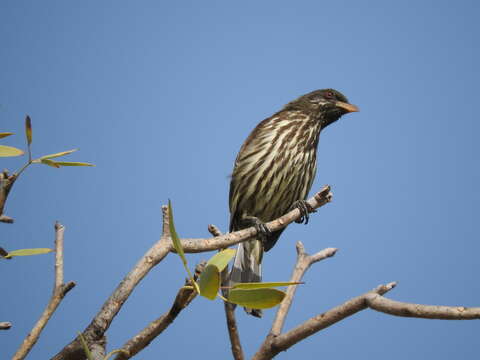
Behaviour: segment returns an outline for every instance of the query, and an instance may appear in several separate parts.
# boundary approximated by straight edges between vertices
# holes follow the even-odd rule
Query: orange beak
[[[341,108],[348,112],[358,112],[359,110],[360,109],[356,106],[355,105],[340,101],[336,101],[335,104],[336,106]]]

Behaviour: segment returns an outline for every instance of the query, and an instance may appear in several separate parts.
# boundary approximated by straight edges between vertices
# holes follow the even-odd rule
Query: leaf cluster
[[[228,265],[235,255],[236,250],[229,248],[223,250],[217,253],[209,259],[197,282],[196,282],[191,273],[178,235],[175,228],[171,203],[170,200],[168,205],[169,223],[169,228],[174,248],[181,259],[184,266],[188,274],[193,287],[198,294],[210,300],[214,300],[218,297],[225,301],[245,307],[259,309],[265,309],[273,307],[281,303],[286,295],[284,291],[275,288],[278,287],[300,284],[289,282],[274,282],[236,283],[228,288],[228,295],[226,298],[219,293],[221,286],[221,273]]]
[[[32,164],[42,164],[57,168],[69,166],[94,166],[93,164],[82,162],[76,162],[52,160],[68,155],[79,149],[74,149],[46,155],[32,160],[31,146],[33,138],[32,123],[30,116],[27,115],[25,119],[25,133],[28,156],[28,162],[17,171],[10,176],[6,170],[1,174],[0,183],[0,216],[2,216],[4,207],[9,193],[14,183],[23,172]],[[44,254],[54,251],[51,249],[44,248],[28,249],[21,249],[8,252],[4,249],[0,247],[0,259],[10,259],[16,256],[26,256]],[[12,157],[24,155],[25,151],[12,146],[0,145],[0,157]],[[13,135],[13,132],[0,132],[0,139]],[[4,216],[8,221],[4,220],[3,222],[13,222],[13,219]]]

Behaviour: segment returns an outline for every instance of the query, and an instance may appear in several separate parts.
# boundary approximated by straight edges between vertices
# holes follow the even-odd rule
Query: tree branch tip
[[[330,185],[325,185],[321,190],[314,195],[314,197],[317,202],[321,202],[325,201],[327,202],[331,202],[333,198],[333,192],[332,194]]]
[[[302,242],[301,241],[297,241],[296,246],[297,255],[304,255],[305,253],[305,248]]]
[[[0,330],[7,330],[11,328],[12,326],[13,325],[9,322],[0,322]]]
[[[371,292],[381,295],[382,295],[388,292],[397,286],[398,282],[391,282],[385,285],[380,285]]]
[[[330,192],[326,195],[326,198],[327,202],[332,202],[333,198],[333,194],[334,193]]]
[[[0,218],[0,222],[12,224],[10,223],[14,223],[14,219],[10,217],[5,215],[1,215]]]
[[[222,234],[218,227],[216,225],[210,224],[208,226],[208,231],[214,236],[221,236]]]
[[[328,248],[324,250],[326,254],[325,254],[327,258],[332,257],[338,252],[338,248]]]
[[[63,296],[65,295],[76,286],[76,283],[72,281],[71,281],[67,283],[62,285],[61,294],[62,292]]]
[[[57,220],[54,225],[54,227],[56,231],[60,230],[64,228],[64,225],[63,225]]]
[[[327,193],[331,192],[331,186],[327,184],[325,185],[324,185],[320,191],[320,193],[327,192]]]
[[[394,288],[398,285],[398,281],[393,281],[395,282],[391,282],[386,285],[386,287],[390,289],[390,290]]]

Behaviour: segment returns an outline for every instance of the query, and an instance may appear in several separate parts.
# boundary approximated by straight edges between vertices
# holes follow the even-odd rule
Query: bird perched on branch
[[[283,230],[270,232],[265,223],[276,219],[295,207],[299,208],[302,216],[299,222],[308,222],[308,214],[313,211],[305,200],[312,185],[316,171],[316,153],[321,131],[347,113],[359,111],[355,105],[350,104],[344,95],[333,89],[323,89],[308,93],[289,103],[281,110],[258,124],[244,142],[236,158],[230,184],[229,204],[231,216],[230,221],[230,232],[253,226],[258,230],[256,238],[239,244],[230,276],[230,283],[249,282],[261,282],[261,263],[264,251],[269,251],[276,243]],[[247,313],[261,318],[261,309],[245,309]]]

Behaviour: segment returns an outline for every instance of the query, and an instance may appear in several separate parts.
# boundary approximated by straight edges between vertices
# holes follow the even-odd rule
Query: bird
[[[254,226],[257,230],[255,238],[243,242],[238,245],[233,265],[229,275],[229,287],[236,283],[261,282],[262,277],[261,264],[264,252],[268,251],[274,246],[284,229],[271,232],[265,224],[283,215],[294,208],[299,208],[302,217],[296,221],[308,223],[308,214],[314,211],[305,200],[314,180],[317,167],[317,150],[320,132],[346,114],[359,111],[358,107],[349,103],[347,98],[335,89],[322,89],[310,92],[288,103],[279,111],[259,123],[248,136],[241,147],[235,161],[230,183],[229,199],[230,219],[230,232]],[[256,317],[261,317],[263,312],[259,309],[244,308],[247,313]]]

